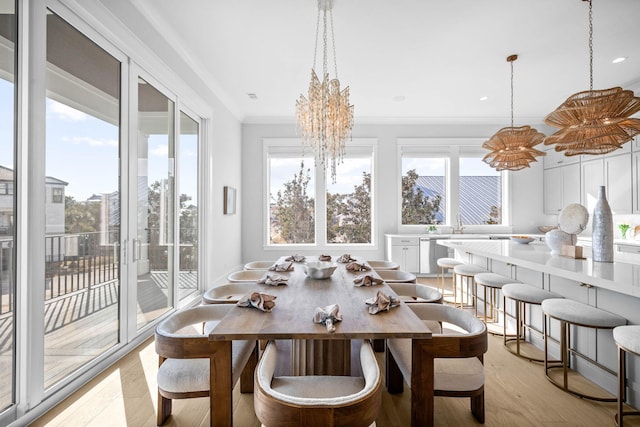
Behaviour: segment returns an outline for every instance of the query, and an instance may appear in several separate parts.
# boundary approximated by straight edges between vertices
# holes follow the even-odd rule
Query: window
[[[61,188],[52,188],[52,203],[63,203],[64,190]]]
[[[472,226],[501,225],[505,223],[505,204],[503,195],[508,193],[507,188],[506,174],[495,170],[481,160],[486,153],[480,148],[481,139],[400,139],[398,143],[399,161],[401,173],[398,185],[400,186],[400,201],[399,217],[401,226],[420,226],[423,231],[425,225],[433,224]]]
[[[497,225],[502,224],[502,174],[482,161],[482,157],[462,154],[460,158],[459,201],[459,212],[461,223],[465,225],[479,225],[486,224]]]
[[[304,153],[299,140],[274,140],[265,142],[265,152],[267,181],[266,224],[267,233],[266,246],[294,245],[311,245],[315,246],[373,244],[373,197],[374,155],[375,143],[371,140],[353,141],[347,145],[347,150],[342,163],[337,165],[335,183],[331,182],[330,176],[324,173],[324,169],[316,166],[311,153]]]
[[[337,165],[336,172],[336,182],[332,183],[330,177],[326,182],[326,199],[327,243],[334,244],[367,244],[372,243],[372,195],[371,191],[372,161],[371,153],[365,150],[360,153],[355,153],[353,149],[351,154],[346,156],[342,164]]]
[[[402,199],[401,216],[403,225],[442,224],[446,222],[446,183],[447,159],[445,155],[437,153],[408,153],[404,152],[402,158],[402,174],[401,189]]]
[[[269,184],[269,200],[268,204],[269,220],[269,244],[275,245],[298,244],[315,244],[315,169],[312,158],[299,156],[291,157],[286,153],[270,153],[268,162]]]

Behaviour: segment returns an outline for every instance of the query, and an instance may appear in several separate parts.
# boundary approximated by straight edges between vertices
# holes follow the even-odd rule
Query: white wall
[[[361,251],[351,250],[352,255],[357,255],[372,259],[384,259],[384,234],[399,232],[397,211],[398,181],[397,138],[479,138],[486,139],[503,126],[495,125],[460,125],[456,124],[438,125],[394,124],[361,124],[354,127],[352,138],[376,138],[378,142],[378,157],[376,174],[377,196],[375,213],[377,222],[376,239],[377,245],[373,250]],[[263,248],[264,237],[263,180],[264,172],[262,142],[264,138],[299,138],[294,122],[287,124],[242,124],[242,177],[243,187],[240,193],[244,208],[242,212],[242,256],[243,262],[255,260],[271,260],[283,255],[289,255],[291,251],[267,250]],[[546,224],[550,219],[543,215],[542,182],[542,162],[537,162],[529,169],[512,173],[512,228],[506,232],[528,233],[537,232],[537,226]],[[543,125],[534,125],[539,131],[548,132],[549,128]],[[320,249],[309,254],[319,255]]]
[[[220,100],[226,98],[225,94],[214,93],[211,88],[196,71],[198,65],[185,62],[182,54],[164,40],[167,34],[160,34],[131,2],[123,0],[101,1],[101,6],[108,9],[116,19],[126,26],[132,34],[122,31],[117,27],[111,29],[113,38],[124,40],[116,45],[135,59],[137,63],[180,97],[190,103],[186,106],[207,120],[207,139],[209,143],[205,149],[205,156],[200,173],[204,186],[201,204],[204,221],[204,240],[199,247],[205,257],[202,261],[203,282],[206,287],[226,276],[229,272],[241,264],[241,215],[223,215],[223,189],[225,185],[239,189],[241,185],[241,130],[240,119]],[[112,17],[102,15],[100,4],[91,2],[83,5],[101,24]],[[167,65],[166,69],[157,65],[158,59]],[[131,34],[142,44],[130,42]],[[236,210],[241,213],[241,202]],[[168,36],[174,30],[168,28]]]

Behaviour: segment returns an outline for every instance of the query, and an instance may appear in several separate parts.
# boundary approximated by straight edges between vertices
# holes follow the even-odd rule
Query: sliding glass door
[[[14,1],[0,0],[0,370],[2,378],[0,382],[0,413],[15,402],[15,314],[16,310],[15,253],[15,212],[16,198],[15,161],[14,157],[15,147],[15,72],[16,42],[16,17]]]
[[[137,267],[137,327],[140,329],[170,309],[174,304],[174,286],[175,256],[174,251],[175,201],[175,131],[174,102],[144,79],[138,78],[138,127],[137,150],[137,235],[134,240],[133,255]]]
[[[120,185],[120,123],[121,63],[95,43],[51,11],[47,15],[46,82],[46,169],[44,210],[45,220],[45,284],[44,327],[44,388],[48,388],[117,344],[119,340],[121,198]]]

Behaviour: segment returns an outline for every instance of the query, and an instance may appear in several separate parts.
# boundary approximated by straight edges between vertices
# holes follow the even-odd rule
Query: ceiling
[[[339,79],[343,87],[349,85],[356,122],[510,123],[510,69],[507,56],[518,53],[519,58],[514,64],[514,103],[515,125],[538,122],[573,93],[589,89],[588,3],[581,0],[334,0],[333,10]],[[246,124],[294,121],[295,102],[308,88],[313,60],[317,8],[315,0],[137,0],[133,3],[184,57],[236,115]],[[640,0],[593,0],[594,90],[619,86],[640,93]],[[626,56],[626,61],[614,65],[612,59]],[[249,92],[258,95],[254,101],[248,97]]]

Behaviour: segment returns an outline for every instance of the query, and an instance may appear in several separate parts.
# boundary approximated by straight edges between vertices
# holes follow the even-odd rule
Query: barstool
[[[587,395],[569,388],[568,383],[568,359],[569,353],[573,353],[592,364],[616,376],[615,372],[583,354],[579,353],[570,347],[570,325],[596,329],[611,329],[626,324],[625,318],[598,308],[572,300],[561,298],[551,298],[542,301],[541,306],[545,316],[544,323],[544,348],[545,352],[544,359],[545,375],[551,383],[571,394],[587,399],[598,401],[614,402],[618,399]],[[548,356],[547,316],[560,321],[561,328],[560,349],[561,359],[560,364],[549,365]],[[549,369],[560,367],[563,369],[563,384],[559,383],[549,376]]]
[[[491,317],[490,315],[491,323],[497,323],[499,320],[497,305],[497,293],[505,284],[520,282],[507,276],[489,272],[484,273],[479,273],[474,276],[475,285],[477,291],[477,285],[483,286],[483,321],[487,324],[487,289],[489,289],[490,305]],[[489,331],[494,334],[501,334],[494,331]],[[476,308],[476,315],[477,313],[477,306]]]
[[[533,327],[526,324],[526,304],[535,305],[540,305],[544,300],[552,298],[563,298],[561,295],[529,285],[521,283],[506,284],[502,287],[503,301],[503,308],[506,318],[506,303],[507,297],[515,302],[515,312],[516,332],[515,337],[507,335],[507,323],[505,318],[503,333],[504,338],[503,343],[507,350],[515,355],[533,362],[543,363],[545,359],[527,356],[521,353],[520,346],[520,342],[526,340],[526,338],[523,333],[525,329],[529,329],[538,333],[545,339],[543,332]],[[507,343],[516,341],[516,350],[514,351]]]
[[[457,278],[460,277],[460,294],[461,298],[460,303],[460,308],[465,308],[464,293],[463,285],[466,285],[467,293],[467,302],[466,307],[475,307],[475,298],[476,294],[474,286],[474,278],[476,274],[487,273],[487,270],[474,264],[466,264],[462,263],[453,268],[454,287],[457,287]],[[472,304],[468,303],[470,292],[472,297]],[[457,297],[454,303],[457,304]]]
[[[463,263],[453,258],[439,258],[437,261],[437,266],[439,267],[438,276],[438,286],[440,291],[443,296],[453,296],[454,302],[456,301],[456,289],[455,276],[456,275],[452,274],[452,289],[451,293],[445,293],[444,285],[445,281],[445,273],[450,270],[452,270],[456,266]]]
[[[626,325],[613,328],[613,337],[618,349],[618,382],[617,405],[617,413],[615,419],[619,426],[623,427],[623,420],[624,416],[633,415],[640,415],[640,411],[623,411],[623,406],[626,394],[626,373],[625,354],[629,353],[640,357],[640,325]]]

